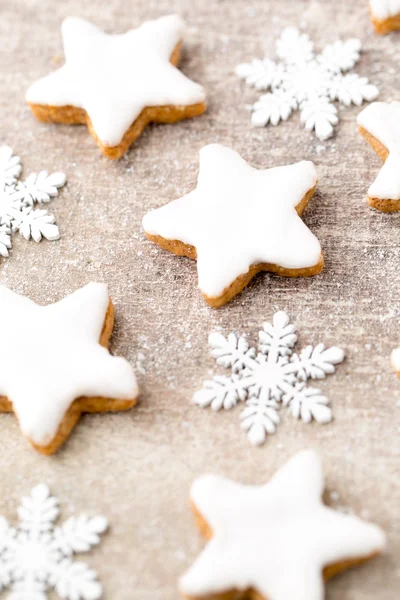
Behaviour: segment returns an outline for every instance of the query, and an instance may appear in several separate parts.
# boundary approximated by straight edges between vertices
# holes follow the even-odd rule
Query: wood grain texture
[[[365,51],[357,69],[380,87],[382,100],[400,99],[400,33],[380,37],[372,31],[367,0],[255,0],[250,3],[239,0],[134,0],[100,0],[92,2],[37,0],[0,0],[1,112],[0,142],[10,144],[23,159],[24,172],[65,170],[69,185],[52,204],[62,236],[59,242],[35,244],[15,235],[11,258],[0,263],[0,281],[42,303],[54,302],[91,280],[107,281],[116,309],[116,325],[110,348],[136,366],[141,392],[139,404],[131,413],[85,416],[58,454],[48,459],[35,453],[21,437],[14,415],[0,415],[2,487],[0,497],[0,513],[12,520],[19,498],[38,482],[46,481],[61,500],[65,517],[73,511],[107,515],[112,527],[99,548],[84,559],[98,571],[105,587],[105,600],[178,600],[176,581],[205,544],[194,526],[187,499],[192,479],[208,470],[249,483],[263,483],[297,450],[310,446],[322,452],[327,483],[327,501],[335,507],[347,507],[382,526],[388,532],[390,553],[327,584],[327,600],[396,600],[400,591],[400,472],[400,383],[390,366],[390,351],[400,343],[400,214],[383,214],[367,206],[364,195],[383,163],[356,131],[357,107],[341,111],[341,123],[333,140],[322,143],[300,128],[298,114],[276,128],[252,129],[244,105],[258,97],[256,92],[246,89],[232,72],[237,64],[266,52],[274,57],[274,41],[284,26],[301,25],[313,38],[318,49],[340,37],[361,37]],[[147,240],[140,226],[143,214],[194,188],[200,147],[213,141],[230,145],[253,165],[263,168],[309,159],[317,165],[319,184],[303,219],[321,242],[326,264],[321,274],[313,278],[289,279],[260,273],[237,298],[218,311],[206,306],[197,289],[196,263],[160,250]],[[149,126],[122,161],[112,162],[100,156],[85,126],[67,127],[37,122],[24,102],[25,91],[34,80],[63,63],[59,24],[68,14],[90,18],[110,32],[121,32],[147,19],[178,10],[190,25],[180,65],[184,73],[208,88],[208,111],[199,118],[172,125]],[[279,309],[289,312],[299,330],[299,346],[322,341],[344,347],[347,357],[335,375],[317,384],[332,401],[336,421],[324,427],[300,424],[284,414],[278,432],[260,449],[251,448],[238,423],[240,407],[219,415],[191,406],[191,396],[215,366],[207,351],[207,334],[212,330],[246,332],[254,342],[260,325]]]

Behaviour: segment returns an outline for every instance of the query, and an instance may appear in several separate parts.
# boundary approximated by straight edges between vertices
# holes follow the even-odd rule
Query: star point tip
[[[68,16],[61,22],[61,31],[63,36],[71,34],[76,35],[81,33],[96,32],[101,32],[102,30],[93,23],[85,18],[74,16]]]
[[[219,478],[215,474],[207,473],[209,474],[204,474],[196,478],[193,482],[190,489],[190,499],[194,502],[209,492],[213,487],[216,482]]]

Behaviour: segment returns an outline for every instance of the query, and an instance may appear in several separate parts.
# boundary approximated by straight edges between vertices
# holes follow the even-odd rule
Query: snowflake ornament
[[[212,380],[205,381],[203,388],[195,393],[194,402],[201,407],[209,407],[213,410],[230,409],[240,402],[245,402],[245,407],[240,416],[241,426],[247,433],[249,441],[254,445],[260,445],[265,442],[268,434],[274,433],[280,422],[279,410],[281,406],[287,407],[293,417],[307,423],[314,420],[321,425],[332,421],[332,412],[328,400],[319,389],[305,386],[308,379],[320,379],[335,372],[335,366],[344,360],[344,351],[336,346],[326,349],[324,345],[307,346],[297,355],[292,349],[297,340],[295,325],[290,324],[288,315],[281,311],[274,315],[272,324],[265,321],[259,335],[258,350],[250,345],[245,336],[238,337],[232,332],[226,339],[221,333],[213,333],[208,337],[212,357],[216,359],[217,364],[232,371],[230,376],[215,375]]]
[[[377,87],[369,83],[368,78],[345,73],[353,68],[360,58],[361,42],[356,38],[330,44],[319,54],[315,53],[313,44],[308,35],[301,33],[295,28],[285,28],[276,44],[278,61],[254,59],[251,63],[240,64],[235,71],[249,86],[259,90],[270,90],[260,97],[251,108],[253,126],[277,125],[281,120],[286,121],[297,108],[300,112],[300,120],[307,130],[314,131],[319,140],[325,140],[333,135],[334,127],[339,122],[338,111],[334,103],[338,101],[345,106],[353,104],[360,106],[364,100],[372,102],[379,94]]]
[[[55,222],[55,217],[43,208],[39,209],[34,208],[35,204],[46,204],[54,197],[58,195],[58,189],[64,186],[66,182],[66,175],[57,172],[50,175],[45,171],[31,174],[24,182],[18,180],[22,169],[20,157],[13,155],[12,149],[8,146],[0,146],[0,255],[5,258],[9,256],[9,251],[12,247],[11,234],[18,231],[27,240],[32,239],[38,243],[43,237],[51,241],[59,239],[59,230]]]
[[[95,572],[84,563],[74,561],[72,557],[76,553],[88,552],[92,547],[100,542],[100,535],[106,531],[108,524],[104,517],[98,516],[91,518],[85,516],[71,517],[58,527],[53,526],[59,514],[58,500],[50,495],[49,487],[41,483],[33,489],[30,496],[23,498],[18,511],[20,522],[18,529],[10,526],[4,517],[0,517],[0,593],[9,588],[8,600],[47,600],[49,590],[54,589],[58,596],[65,600],[96,600],[102,597],[102,589]]]

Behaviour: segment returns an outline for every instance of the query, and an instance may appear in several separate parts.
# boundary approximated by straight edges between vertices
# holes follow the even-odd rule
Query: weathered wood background
[[[284,26],[298,25],[310,34],[319,48],[339,38],[360,37],[365,50],[357,70],[379,86],[383,100],[400,98],[400,33],[385,37],[375,36],[370,25],[367,0],[223,0],[134,0],[59,1],[45,0],[0,0],[0,142],[10,144],[23,159],[25,174],[45,168],[67,172],[68,186],[52,204],[62,235],[60,242],[37,244],[16,237],[10,258],[0,263],[0,281],[44,304],[60,298],[91,280],[107,281],[116,307],[116,327],[111,349],[140,367],[141,405],[126,414],[85,416],[63,448],[55,457],[45,458],[35,453],[21,436],[14,415],[0,415],[0,514],[15,520],[18,499],[39,482],[47,482],[62,502],[65,517],[73,512],[104,513],[111,521],[110,534],[88,559],[104,583],[106,600],[173,600],[178,598],[177,579],[203,547],[187,503],[188,489],[194,477],[209,470],[247,482],[263,483],[299,448],[316,447],[324,458],[329,503],[376,521],[389,533],[389,553],[363,568],[341,576],[327,586],[328,600],[394,600],[400,593],[399,457],[400,453],[400,385],[389,365],[390,352],[400,341],[399,214],[381,214],[364,204],[366,191],[382,163],[356,132],[355,120],[359,109],[341,110],[342,120],[335,137],[324,144],[299,127],[298,115],[276,128],[252,129],[244,105],[257,95],[244,88],[232,71],[238,63],[267,52],[274,57],[276,39]],[[145,240],[141,227],[142,214],[190,190],[196,181],[199,148],[215,140],[232,146],[254,165],[264,168],[310,158],[316,163],[319,175],[318,190],[305,214],[305,221],[320,239],[327,261],[322,275],[309,279],[283,279],[263,273],[240,296],[219,311],[208,308],[197,290],[195,264],[162,251]],[[90,18],[110,32],[123,32],[147,19],[179,11],[191,27],[184,46],[182,71],[208,88],[209,111],[202,117],[176,125],[150,127],[121,162],[104,160],[84,127],[51,126],[34,121],[23,99],[29,83],[62,63],[60,23],[68,14]],[[277,433],[260,449],[251,448],[238,425],[239,408],[219,415],[190,406],[191,396],[214,366],[207,349],[207,334],[217,327],[247,333],[255,340],[259,326],[278,309],[288,310],[300,333],[300,345],[322,341],[344,347],[347,357],[334,376],[320,383],[334,405],[335,421],[329,426],[308,426],[285,417]]]

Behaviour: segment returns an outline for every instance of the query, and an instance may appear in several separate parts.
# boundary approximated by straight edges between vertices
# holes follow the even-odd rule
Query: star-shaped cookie
[[[384,34],[400,29],[400,0],[370,0],[370,9],[372,21],[376,32],[380,34]]]
[[[0,285],[0,313],[1,329],[4,341],[0,349],[0,411],[16,413],[22,432],[36,449],[44,454],[53,454],[69,435],[82,413],[126,410],[134,405],[138,394],[138,387],[131,367],[125,359],[111,356],[107,349],[114,323],[114,309],[105,284],[91,283],[55,304],[41,307],[26,297],[18,295],[4,285]]]
[[[177,15],[170,15],[146,22],[138,28],[119,35],[108,35],[91,23],[81,18],[68,18],[61,24],[65,56],[65,66],[34,83],[27,92],[26,98],[35,116],[40,120],[68,124],[86,124],[106,157],[113,159],[120,158],[140,134],[149,122],[171,123],[182,119],[199,115],[206,110],[204,89],[177,69],[185,27],[184,21]]]
[[[400,102],[387,103],[383,102],[376,102],[371,104],[359,114],[357,120],[359,131],[385,163],[374,183],[369,187],[367,198],[368,204],[379,210],[386,212],[400,211]]]
[[[218,144],[212,144],[202,148],[200,152],[200,165],[197,186],[192,192],[144,216],[143,225],[147,237],[162,247],[176,254],[190,257],[197,260],[199,287],[206,301],[213,307],[220,307],[237,295],[259,271],[268,271],[286,276],[307,276],[319,273],[323,267],[323,258],[319,242],[300,218],[314,192],[317,182],[316,170],[312,162],[303,161],[296,164],[263,170],[254,169],[233,150]]]
[[[191,500],[201,529],[211,540],[197,560],[181,579],[179,586],[185,598],[192,600],[234,600],[240,597],[253,600],[324,600],[324,581],[345,569],[360,564],[381,552],[385,545],[385,535],[379,527],[335,511],[324,505],[321,500],[324,487],[321,461],[314,451],[307,450],[296,454],[265,486],[244,486],[219,476],[203,476],[194,482],[191,492]]]

